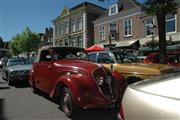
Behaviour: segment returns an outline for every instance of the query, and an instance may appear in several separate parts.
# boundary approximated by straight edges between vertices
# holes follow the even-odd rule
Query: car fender
[[[78,86],[81,86],[77,83],[72,81],[75,81],[73,80],[74,78],[70,76],[61,76],[56,82],[51,92],[50,93],[50,97],[55,97],[61,94],[60,93],[59,91],[61,91],[63,87],[67,87],[71,91],[72,95],[73,98],[75,103],[78,104],[79,104],[80,100],[80,96],[81,96],[79,91],[80,91]]]

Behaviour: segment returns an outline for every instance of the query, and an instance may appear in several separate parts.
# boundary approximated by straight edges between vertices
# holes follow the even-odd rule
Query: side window
[[[94,54],[89,54],[88,56],[90,61],[95,62],[96,62],[96,53]]]
[[[160,61],[159,62],[160,56],[160,54],[155,54],[157,55],[153,55],[155,56],[150,60],[155,63],[159,63]]]
[[[98,63],[114,63],[114,62],[111,56],[107,53],[100,53],[98,57]]]
[[[45,61],[51,61],[51,57],[48,50],[43,50],[45,51],[41,51],[40,60],[40,62]]]
[[[176,63],[176,57],[172,55],[171,55],[169,56],[168,57],[168,62],[171,63]]]

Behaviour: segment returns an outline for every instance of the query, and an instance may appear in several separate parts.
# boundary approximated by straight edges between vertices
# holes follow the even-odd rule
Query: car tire
[[[7,77],[7,82],[9,86],[13,86],[14,85],[13,80],[12,82],[8,76]]]
[[[62,110],[66,115],[67,116],[70,118],[75,118],[77,115],[80,109],[78,106],[77,108],[77,106],[74,102],[74,100],[73,100],[71,91],[66,87],[62,90],[62,93],[60,99],[60,105]]]

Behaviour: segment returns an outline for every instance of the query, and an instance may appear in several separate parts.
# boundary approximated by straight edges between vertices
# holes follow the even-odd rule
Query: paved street
[[[59,108],[59,105],[54,102],[44,95],[43,94],[37,95],[38,94],[33,94],[31,90],[27,85],[23,84],[19,84],[18,86],[14,87],[9,87],[6,83],[5,81],[1,80],[1,74],[0,76],[0,120],[69,120]],[[84,110],[80,116],[73,120],[116,120],[116,114],[115,110],[106,110],[98,109],[96,110]]]

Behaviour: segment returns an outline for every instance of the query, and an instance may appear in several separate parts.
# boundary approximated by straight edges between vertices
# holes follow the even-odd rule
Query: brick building
[[[67,46],[76,46],[86,48],[94,44],[94,29],[92,21],[93,21],[99,17],[106,9],[103,8],[94,4],[88,2],[84,2],[74,7],[69,9],[70,8],[65,7],[61,13],[61,15],[56,18],[52,21],[54,26],[53,43],[54,45]]]
[[[41,40],[41,44],[42,46],[47,45],[53,45],[53,28],[51,27],[47,28],[47,26],[45,29],[45,33],[43,33],[39,34]]]
[[[110,43],[114,44],[118,47],[127,47],[133,44],[134,43],[139,42],[141,47],[143,47],[147,46],[149,42],[153,40],[154,42],[158,43],[158,33],[157,22],[154,16],[150,16],[146,15],[144,10],[143,9],[142,5],[135,0],[120,0],[120,2],[118,2],[110,6],[108,10],[101,16],[93,22],[94,24],[94,29],[95,33],[94,35],[95,43],[102,44],[100,45],[105,45]],[[179,7],[177,14],[173,15],[167,15],[166,20],[166,27],[167,35],[166,33],[167,39],[167,40],[174,43],[174,44],[178,44],[179,41],[180,43],[180,9]]]

